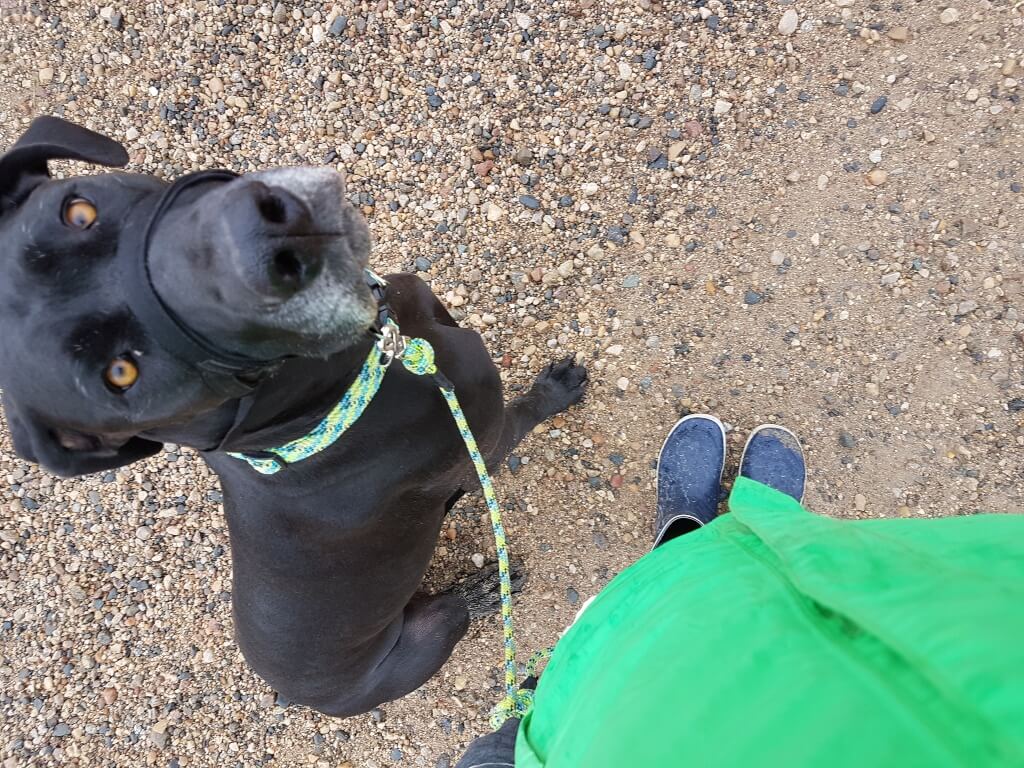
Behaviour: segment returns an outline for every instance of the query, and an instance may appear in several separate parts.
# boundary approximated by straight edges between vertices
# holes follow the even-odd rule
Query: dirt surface
[[[240,171],[284,164],[331,164],[348,173],[351,193],[372,222],[379,271],[417,269],[466,324],[480,328],[513,393],[552,358],[577,351],[593,370],[586,403],[524,442],[499,481],[512,549],[525,559],[531,581],[515,607],[524,650],[550,644],[583,602],[649,546],[656,450],[681,412],[711,410],[730,424],[734,460],[749,428],[765,421],[784,423],[801,434],[811,469],[808,505],[821,514],[850,517],[958,515],[1024,509],[1024,110],[1024,4],[1016,0],[936,2],[526,2],[243,5],[235,2],[20,3],[0,0],[0,140],[9,146],[34,114],[61,114],[126,142],[133,169],[166,176],[221,165]],[[102,476],[61,481],[18,459],[0,430],[0,761],[3,766],[448,766],[486,725],[486,712],[499,696],[500,631],[497,621],[478,622],[441,672],[418,692],[366,716],[336,721],[279,700],[245,665],[230,636],[230,555],[215,478],[190,451],[173,446],[150,461]],[[447,522],[429,582],[438,588],[474,569],[473,554],[494,555],[479,497],[465,500]]]

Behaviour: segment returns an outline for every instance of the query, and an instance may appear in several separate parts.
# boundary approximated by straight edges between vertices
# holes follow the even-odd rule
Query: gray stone
[[[348,26],[348,18],[342,15],[335,18],[328,30],[328,34],[337,37],[342,35]]]

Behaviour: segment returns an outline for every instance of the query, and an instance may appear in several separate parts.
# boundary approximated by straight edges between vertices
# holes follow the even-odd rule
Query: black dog
[[[343,396],[373,347],[381,312],[391,312],[406,336],[426,338],[435,348],[439,367],[454,385],[483,453],[493,469],[536,424],[581,399],[587,373],[570,360],[546,368],[527,395],[504,407],[499,376],[478,334],[459,328],[423,282],[410,275],[390,276],[385,296],[376,296],[364,277],[369,249],[368,227],[344,198],[342,178],[330,169],[280,169],[238,176],[222,171],[185,176],[171,185],[149,176],[115,173],[53,180],[47,170],[48,159],[74,159],[111,167],[127,163],[125,149],[110,139],[56,118],[39,118],[0,161],[0,383],[6,415],[17,454],[64,476],[108,470],[154,454],[164,441],[195,447],[221,478],[233,556],[233,608],[238,642],[252,667],[288,699],[340,717],[359,713],[418,688],[441,666],[467,628],[474,600],[496,607],[492,582],[436,595],[418,594],[444,515],[459,496],[478,485],[459,433],[435,384],[394,364],[363,416],[332,447],[267,476],[227,452],[255,455],[307,434]]]

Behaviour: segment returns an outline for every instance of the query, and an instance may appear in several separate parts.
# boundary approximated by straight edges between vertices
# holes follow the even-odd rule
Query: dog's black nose
[[[326,233],[316,233],[312,215],[303,202],[293,194],[283,189],[252,180],[243,180],[235,183],[225,198],[225,214],[234,241],[233,245],[249,285],[262,295],[275,300],[284,300],[301,291],[317,277],[322,267],[321,242]]]

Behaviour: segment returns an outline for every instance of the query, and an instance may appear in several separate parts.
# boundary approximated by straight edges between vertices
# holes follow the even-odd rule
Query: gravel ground
[[[523,444],[500,483],[513,550],[526,560],[532,580],[516,607],[525,649],[550,644],[578,606],[648,547],[656,451],[681,411],[712,410],[734,426],[729,442],[737,453],[748,428],[762,421],[782,421],[801,432],[813,470],[807,501],[819,513],[851,518],[953,515],[1024,509],[1024,247],[1024,4],[1016,0],[777,2],[568,1],[315,3],[129,2],[107,8],[71,0],[25,4],[0,0],[0,134],[6,146],[36,114],[59,114],[115,136],[129,146],[133,169],[167,176],[222,164],[239,171],[284,164],[331,164],[348,173],[351,193],[371,221],[379,270],[419,270],[460,319],[483,333],[513,393],[550,359],[577,350],[590,364],[595,381],[585,405],[545,426]],[[496,621],[478,623],[437,677],[409,697],[365,716],[336,721],[279,700],[245,665],[231,638],[229,553],[216,479],[192,453],[179,447],[117,473],[62,481],[18,460],[0,427],[0,765],[446,767],[485,725],[485,712],[499,695],[500,632]],[[450,517],[429,582],[441,588],[493,551],[480,498],[469,498]]]

